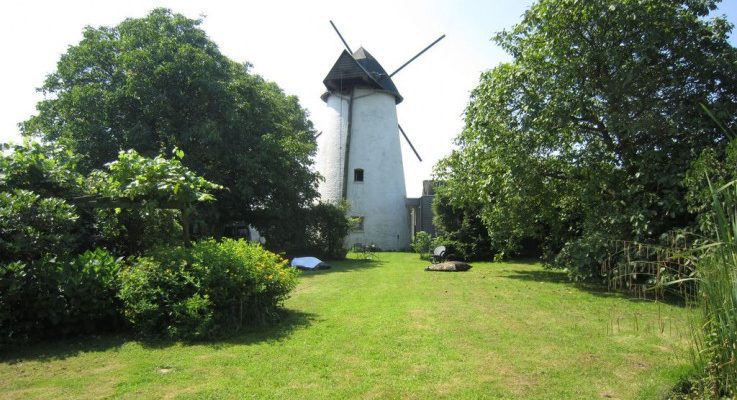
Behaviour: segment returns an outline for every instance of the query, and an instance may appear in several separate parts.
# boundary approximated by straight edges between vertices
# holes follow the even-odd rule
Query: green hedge
[[[58,260],[54,258],[46,258],[30,262],[17,261],[0,265],[0,343],[8,343],[59,337],[118,329],[121,327],[120,304],[117,298],[118,286],[117,276],[122,264],[120,259],[116,259],[102,248],[86,252],[68,260]]]

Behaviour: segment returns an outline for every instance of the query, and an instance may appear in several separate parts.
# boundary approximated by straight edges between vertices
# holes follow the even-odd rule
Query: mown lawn
[[[628,299],[621,296],[569,284],[562,273],[547,271],[535,263],[476,263],[471,271],[463,273],[424,273],[425,264],[412,253],[380,253],[377,261],[351,260],[333,263],[332,270],[304,274],[298,287],[286,305],[288,313],[278,325],[224,341],[201,344],[138,341],[117,337],[93,338],[34,346],[0,355],[0,397],[9,399],[90,398],[393,398],[621,398],[657,398],[667,392],[688,369],[687,310],[678,306]]]

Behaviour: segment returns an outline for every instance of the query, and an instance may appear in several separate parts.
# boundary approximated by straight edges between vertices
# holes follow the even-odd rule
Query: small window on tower
[[[364,170],[362,169],[355,169],[354,172],[354,182],[363,182],[364,180]]]

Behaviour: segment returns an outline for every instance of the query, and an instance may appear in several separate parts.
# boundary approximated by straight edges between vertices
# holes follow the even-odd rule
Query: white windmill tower
[[[396,107],[403,99],[390,78],[443,38],[444,34],[389,75],[371,54],[362,47],[353,52],[331,20],[333,27],[346,48],[323,81],[327,90],[321,97],[328,107],[322,133],[318,138],[317,168],[324,179],[318,188],[322,201],[334,203],[347,200],[350,206],[349,215],[358,219],[358,225],[348,236],[346,246],[357,243],[374,244],[385,250],[396,250],[408,248],[410,240],[410,227],[409,214],[406,204],[406,191],[399,135],[400,131],[420,161],[423,161],[398,123]]]

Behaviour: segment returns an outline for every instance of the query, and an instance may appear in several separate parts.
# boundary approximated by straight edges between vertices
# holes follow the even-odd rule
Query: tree
[[[80,154],[79,169],[85,174],[115,158],[120,150],[133,149],[147,158],[170,153],[176,147],[188,155],[183,163],[197,174],[226,187],[218,202],[199,209],[209,228],[208,234],[218,235],[225,224],[234,221],[247,221],[264,230],[273,225],[279,225],[316,197],[316,174],[309,169],[315,148],[314,130],[305,110],[301,108],[296,97],[285,95],[277,85],[251,73],[248,64],[235,63],[224,56],[199,27],[201,20],[192,20],[164,9],[156,9],[145,18],[127,19],[115,27],[86,28],[81,42],[69,48],[58,63],[56,71],[48,76],[41,90],[48,98],[37,105],[38,113],[23,124],[23,134],[58,142]]]
[[[437,230],[437,237],[435,243],[445,245],[448,249],[448,253],[467,261],[476,260],[488,260],[495,256],[494,250],[492,249],[488,231],[480,219],[480,208],[476,202],[461,203],[457,201],[452,205],[454,193],[450,192],[442,182],[436,182],[435,187],[435,196],[433,200],[433,222]]]
[[[694,222],[685,204],[684,174],[703,149],[726,144],[725,133],[702,111],[702,103],[728,127],[734,126],[737,113],[737,52],[726,40],[732,27],[722,18],[705,19],[718,1],[696,0],[541,0],[528,10],[518,25],[495,36],[495,41],[515,58],[483,74],[466,111],[466,127],[456,140],[460,150],[438,166],[437,173],[451,191],[478,205],[495,248],[505,251],[516,249],[523,238],[538,238],[558,264],[573,268],[584,277],[592,276],[599,261],[606,255],[609,240],[653,241],[666,231]],[[474,171],[471,175],[454,171]]]
[[[84,177],[75,172],[76,160],[73,154],[55,146],[27,142],[23,145],[12,146],[4,145],[0,148],[0,208],[0,264],[18,261],[34,261],[48,254],[57,255],[65,255],[84,248],[91,223],[90,213],[71,204],[68,199],[82,194]]]
[[[159,156],[152,159],[141,156],[134,149],[126,152],[120,151],[117,160],[106,164],[106,171],[94,170],[87,179],[91,194],[96,197],[93,201],[103,200],[101,206],[105,207],[128,208],[153,210],[162,209],[178,209],[182,229],[183,245],[190,246],[190,218],[196,202],[206,202],[216,200],[211,192],[223,188],[219,185],[215,184],[195,174],[176,159],[169,159]],[[183,151],[175,150],[176,155],[180,158],[184,157]]]

